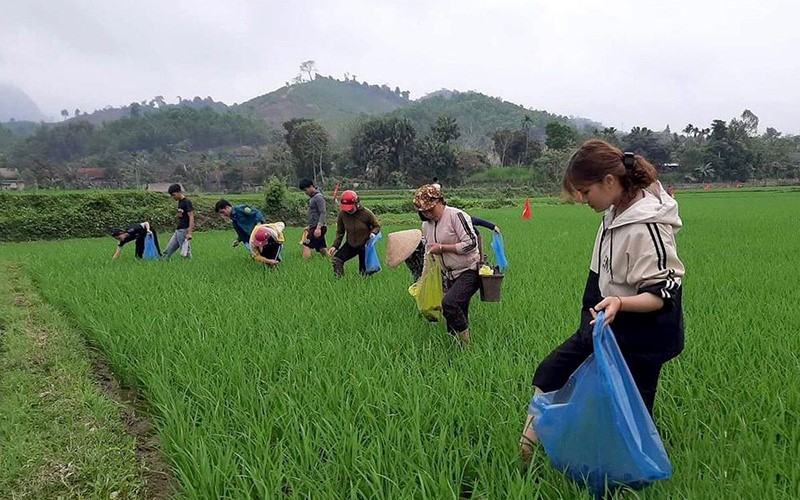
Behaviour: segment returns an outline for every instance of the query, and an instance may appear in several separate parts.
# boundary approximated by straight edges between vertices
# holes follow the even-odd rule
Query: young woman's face
[[[602,180],[582,187],[576,190],[576,196],[580,202],[588,205],[597,212],[603,212],[613,205],[617,203],[622,193],[622,189],[617,179],[613,175],[608,175]]]

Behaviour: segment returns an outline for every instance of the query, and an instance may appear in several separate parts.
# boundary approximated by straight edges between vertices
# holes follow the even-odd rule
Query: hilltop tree
[[[308,60],[301,63],[300,68],[301,73],[308,73],[308,80],[311,81],[313,80],[313,75],[317,70],[316,63],[312,60]]]
[[[60,115],[66,120],[69,116],[69,111],[66,109],[62,109]]]

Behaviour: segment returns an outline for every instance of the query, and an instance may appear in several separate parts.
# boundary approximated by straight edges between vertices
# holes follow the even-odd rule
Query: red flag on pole
[[[711,189],[711,185],[709,184],[705,184],[704,189],[705,191],[709,191]]]
[[[530,201],[529,197],[527,197],[525,202],[522,217],[525,221],[530,219],[532,214],[531,213]]]
[[[334,201],[335,201],[337,196],[340,185],[340,182],[337,182],[337,183],[334,190],[333,197]]]

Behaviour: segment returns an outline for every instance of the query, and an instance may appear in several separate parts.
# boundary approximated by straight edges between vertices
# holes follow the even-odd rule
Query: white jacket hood
[[[615,207],[609,208],[604,215],[606,229],[613,229],[633,223],[654,223],[671,225],[675,234],[683,226],[678,211],[678,205],[675,199],[667,193],[660,182],[656,181],[643,191],[646,195],[614,219]]]

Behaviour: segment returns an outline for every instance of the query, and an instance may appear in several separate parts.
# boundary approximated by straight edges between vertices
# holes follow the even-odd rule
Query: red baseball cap
[[[349,210],[355,207],[358,203],[358,196],[356,192],[352,190],[347,190],[342,193],[340,200],[340,204],[341,208],[345,210]]]
[[[256,246],[260,247],[264,245],[269,237],[269,233],[265,227],[261,227],[256,230],[254,241],[253,244]]]

